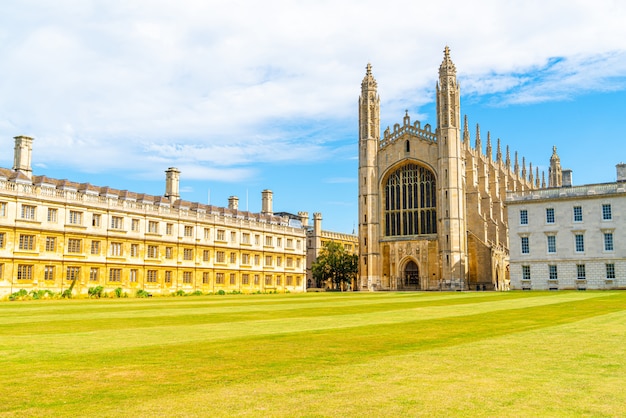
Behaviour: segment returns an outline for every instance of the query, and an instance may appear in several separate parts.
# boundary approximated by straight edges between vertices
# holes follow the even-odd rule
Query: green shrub
[[[62,298],[72,298],[72,290],[73,289],[69,288],[65,290],[61,293]]]
[[[114,289],[114,293],[117,298],[119,298],[123,297],[124,293],[122,288],[121,287],[117,287],[119,288]]]
[[[222,289],[220,289],[219,291],[218,289],[218,292],[215,293],[219,295],[224,295],[227,293]]]
[[[88,295],[91,297],[101,298],[104,290],[103,286],[98,286],[94,287],[90,287],[88,290]]]
[[[140,298],[144,298],[152,296],[151,295],[150,293],[142,289],[138,289],[136,293],[136,297]]]
[[[172,294],[175,296],[185,296],[185,292],[181,289],[178,290]]]
[[[195,291],[189,294],[191,296],[201,296],[203,295],[202,291],[198,290]]]
[[[24,289],[22,289],[18,291],[13,293],[9,296],[9,300],[13,301],[18,300],[24,299],[27,295],[28,297],[28,292]]]

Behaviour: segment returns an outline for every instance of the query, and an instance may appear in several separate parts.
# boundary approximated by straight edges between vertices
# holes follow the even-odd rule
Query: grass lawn
[[[138,299],[63,300],[0,303],[0,417],[11,416],[131,416],[488,416],[626,416],[626,292],[558,292],[394,293],[326,293],[279,295],[239,295]]]

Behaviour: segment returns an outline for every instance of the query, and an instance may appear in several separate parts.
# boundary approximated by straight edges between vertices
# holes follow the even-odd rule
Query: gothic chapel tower
[[[379,209],[379,199],[377,155],[380,137],[380,99],[377,92],[377,83],[371,72],[371,65],[367,64],[366,73],[361,85],[361,95],[359,99],[359,202],[359,270],[358,287],[363,290],[376,290],[380,283],[380,255],[379,240],[380,232]]]
[[[451,280],[464,283],[467,275],[467,249],[465,197],[465,171],[460,132],[460,92],[456,76],[456,68],[450,58],[449,48],[445,46],[444,57],[439,69],[439,81],[437,85],[437,100],[438,180],[437,184],[438,200],[438,215],[439,251],[442,280]]]

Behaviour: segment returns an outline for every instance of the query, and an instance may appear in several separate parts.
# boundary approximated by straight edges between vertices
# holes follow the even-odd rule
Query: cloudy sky
[[[144,193],[164,194],[164,171],[171,165],[180,169],[182,198],[226,207],[229,195],[239,196],[241,209],[260,211],[262,189],[274,190],[274,211],[322,212],[324,229],[351,233],[357,221],[357,103],[366,64],[370,62],[380,88],[382,128],[400,122],[406,108],[413,119],[436,125],[434,88],[445,44],[450,46],[461,86],[461,112],[468,115],[473,136],[478,122],[484,139],[487,131],[544,171],[555,144],[564,167],[573,169],[574,184],[615,181],[615,164],[626,159],[626,2],[619,0],[464,1],[432,2],[384,1],[176,1],[4,0],[0,5],[0,146],[0,166],[12,168],[13,136],[34,136],[33,173]]]

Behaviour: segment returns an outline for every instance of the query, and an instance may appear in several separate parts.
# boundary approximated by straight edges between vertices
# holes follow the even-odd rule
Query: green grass
[[[494,292],[457,293],[328,293],[277,295],[238,295],[171,298],[6,302],[0,304],[0,416],[310,416],[624,416],[626,401],[626,292]]]

